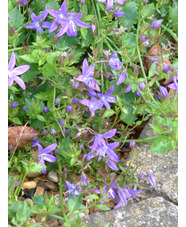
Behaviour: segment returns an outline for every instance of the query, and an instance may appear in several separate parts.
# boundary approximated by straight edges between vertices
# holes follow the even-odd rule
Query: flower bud
[[[43,110],[44,112],[48,113],[49,111],[48,107],[44,107]]]
[[[154,29],[160,26],[163,21],[163,19],[159,19],[161,20],[156,20],[151,23],[150,28],[153,29]]]
[[[57,132],[53,129],[51,129],[50,133],[52,134],[50,135],[55,135],[56,133]]]
[[[71,106],[67,106],[66,109],[67,113],[69,113],[69,115],[72,111],[72,107]]]
[[[11,105],[12,110],[13,109],[17,107],[18,106],[18,102],[13,102]]]
[[[60,99],[58,98],[55,99],[57,106],[60,102]]]
[[[161,86],[159,86],[159,89],[164,98],[167,98],[168,94],[167,89],[165,87]]]

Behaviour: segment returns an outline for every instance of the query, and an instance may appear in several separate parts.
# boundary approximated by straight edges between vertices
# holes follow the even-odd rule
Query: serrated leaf
[[[102,117],[102,118],[106,118],[111,116],[115,114],[115,111],[111,109],[107,109],[104,113]]]
[[[163,154],[172,148],[172,138],[171,138],[167,136],[161,136],[163,137],[158,137],[152,145],[149,150],[149,152],[151,152],[159,154]]]
[[[11,17],[10,23],[11,25],[16,27],[17,28],[21,27],[23,25],[24,17],[17,8],[15,8],[9,13],[10,19]]]
[[[154,4],[152,3],[150,4],[148,4],[144,6],[141,12],[142,17],[144,18],[149,17],[153,14]]]
[[[138,19],[138,7],[136,2],[132,1],[133,2],[126,2],[122,8],[119,9],[124,12],[125,13],[127,14],[122,17],[121,18],[121,24],[125,27],[131,27]]]
[[[16,214],[17,221],[18,220],[21,222],[25,222],[28,217],[29,219],[30,215],[30,210],[28,206],[26,201],[24,201],[23,204],[19,209]]]
[[[40,208],[42,208],[45,203],[43,195],[40,196],[32,197],[33,200],[35,205],[39,207]]]
[[[70,214],[71,214],[75,211],[77,210],[81,210],[83,208],[82,201],[81,197],[80,196],[76,197],[70,196],[66,204]]]
[[[149,125],[152,127],[153,131],[160,134],[160,133],[164,131],[163,127],[161,125],[151,124]]]

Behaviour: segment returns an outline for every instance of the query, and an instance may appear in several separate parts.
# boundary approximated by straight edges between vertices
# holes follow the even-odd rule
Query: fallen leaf
[[[15,147],[20,148],[25,147],[28,143],[32,141],[33,137],[37,137],[40,133],[36,130],[30,127],[26,126],[17,126],[13,127],[9,127],[8,130],[8,145],[12,145],[14,149]]]
[[[156,45],[152,46],[148,52],[147,51],[148,56],[146,56],[145,60],[145,64],[148,70],[149,70],[152,64],[152,63],[151,59],[155,57],[157,57],[157,61],[160,62],[161,65],[162,59],[162,55],[163,55],[162,51],[157,43],[157,45]],[[166,65],[168,65],[172,66],[171,63],[168,58],[166,59],[165,59],[163,63]],[[158,72],[160,68],[157,64],[157,70]],[[170,73],[172,71],[170,70],[166,73]]]

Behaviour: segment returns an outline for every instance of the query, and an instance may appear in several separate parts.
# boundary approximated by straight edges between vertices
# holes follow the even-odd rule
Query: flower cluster
[[[118,170],[119,170],[115,163],[116,162],[120,162],[120,161],[117,154],[113,151],[119,144],[119,142],[108,143],[104,140],[113,137],[116,133],[117,129],[113,129],[109,131],[103,134],[99,134],[98,132],[97,136],[96,134],[93,140],[93,145],[89,146],[90,149],[91,147],[91,151],[87,154],[85,155],[85,159],[88,161],[96,156],[98,156],[98,162],[103,158],[104,158],[108,166],[112,169],[117,171]]]
[[[57,144],[58,143],[54,143],[43,149],[42,145],[39,143],[39,139],[35,138],[33,138],[33,143],[32,147],[33,147],[37,146],[38,148],[38,155],[39,163],[44,166],[46,166],[45,163],[45,161],[51,162],[55,162],[57,159],[56,157],[50,154],[49,153],[53,151],[56,148]],[[42,170],[42,173],[46,174],[46,168]]]
[[[117,205],[113,208],[115,209],[119,208],[123,203],[126,205],[127,205],[127,201],[134,196],[138,195],[142,190],[132,190],[126,189],[126,186],[122,187],[119,186],[116,179],[115,180],[111,185],[107,184],[103,186],[103,194],[108,194],[108,195],[112,200],[116,200],[119,196],[119,201]],[[100,194],[102,190],[98,189],[93,190],[98,194]],[[106,195],[102,197],[102,200],[106,198]],[[103,203],[105,202],[100,202]],[[111,187],[108,187],[109,186]]]

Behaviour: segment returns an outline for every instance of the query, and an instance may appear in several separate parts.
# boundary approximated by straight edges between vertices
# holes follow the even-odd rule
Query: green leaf
[[[153,131],[160,134],[160,133],[164,131],[163,127],[161,125],[151,124],[149,125],[152,127]]]
[[[148,4],[144,6],[141,12],[142,17],[144,18],[149,17],[153,14],[154,10],[153,12],[154,6],[154,4],[152,3],[150,4]]]
[[[130,1],[132,2],[126,2],[122,8],[119,9],[125,13],[127,14],[120,18],[121,23],[123,26],[124,27],[131,27],[138,19],[138,10],[137,3],[134,1]]]
[[[44,197],[42,194],[41,196],[37,196],[33,197],[32,198],[34,202],[34,204],[40,208],[42,208],[45,203]]]
[[[18,119],[20,118],[15,117],[10,119],[12,120],[11,121],[16,124],[21,125],[22,125],[22,122]]]
[[[156,63],[155,62],[153,63],[152,64],[149,70],[149,75],[147,76],[151,77],[155,75],[155,74],[159,74],[158,75],[160,74],[156,71]]]
[[[37,119],[43,122],[46,122],[45,118],[41,115],[37,114],[39,115],[36,115]]]
[[[27,82],[25,83],[32,81],[35,77],[36,79],[36,76],[40,74],[40,71],[39,71],[37,66],[34,64],[30,64],[30,69],[24,73],[21,77],[22,78],[24,82]]]
[[[45,167],[46,169],[46,167],[38,163],[33,162],[29,167],[27,171],[30,172],[41,172]]]
[[[173,2],[172,8],[170,5],[169,10],[169,18],[172,20],[170,24],[173,31],[174,30],[176,33],[178,30],[178,2]]]
[[[149,150],[149,152],[151,152],[159,154],[164,154],[166,151],[171,150],[172,146],[172,138],[167,136],[161,136],[163,137],[158,137],[152,145]]]
[[[19,57],[29,63],[38,63],[38,59],[33,57],[33,55],[29,54],[25,55],[23,55]]]
[[[111,116],[115,114],[115,111],[111,109],[107,109],[104,113],[102,117],[102,118],[106,118]]]
[[[86,39],[87,34],[88,32],[87,28],[85,28],[81,27],[80,30],[81,34],[84,39]]]
[[[106,205],[99,204],[94,206],[98,207],[100,209],[106,211],[111,209],[105,206]]]
[[[11,17],[10,23],[11,25],[16,27],[17,28],[21,27],[23,25],[24,17],[17,8],[15,8],[9,13],[10,19]]]
[[[100,197],[96,194],[93,194],[86,197],[94,200],[98,200],[99,198]]]
[[[24,201],[23,204],[18,210],[16,214],[16,216],[17,220],[21,222],[25,222],[30,216],[30,210],[28,206],[26,201]]]
[[[80,195],[77,197],[70,196],[66,204],[70,214],[71,214],[75,211],[77,210],[81,210],[83,208],[81,196]]]

